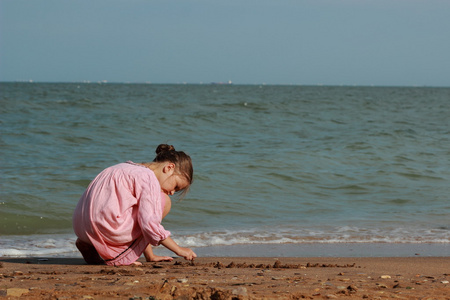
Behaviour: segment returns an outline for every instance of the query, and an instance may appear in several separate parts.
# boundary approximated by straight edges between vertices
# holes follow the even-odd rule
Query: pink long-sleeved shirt
[[[135,240],[143,238],[144,243],[156,245],[171,234],[161,226],[163,202],[161,195],[161,187],[153,171],[141,165],[130,162],[115,165],[104,170],[92,181],[80,199],[73,216],[73,225],[76,235],[83,241],[93,245],[104,260],[115,258],[128,248]]]

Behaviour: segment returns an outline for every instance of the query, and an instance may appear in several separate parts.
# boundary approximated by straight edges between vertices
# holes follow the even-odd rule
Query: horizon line
[[[231,81],[223,82],[161,82],[139,81],[131,82],[133,81],[106,81],[108,80],[92,81],[87,80],[79,81],[36,81],[29,79],[31,80],[0,80],[0,83],[19,83],[42,84],[132,84],[165,85],[220,85],[227,86],[231,85],[240,86],[309,86],[340,87],[397,87],[434,88],[449,88],[450,86],[434,85],[387,85],[365,84],[332,84],[318,83],[314,84],[310,83],[309,84],[303,83],[232,83]]]

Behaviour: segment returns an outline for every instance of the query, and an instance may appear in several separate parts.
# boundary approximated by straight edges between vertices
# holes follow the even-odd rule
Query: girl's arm
[[[167,237],[167,238],[161,241],[160,244],[161,244],[168,249],[172,251],[179,256],[183,257],[187,260],[193,260],[198,256],[189,248],[180,247],[171,237]]]

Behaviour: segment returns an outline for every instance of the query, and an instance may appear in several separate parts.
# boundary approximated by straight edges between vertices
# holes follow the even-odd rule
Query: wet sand
[[[173,262],[151,263],[143,262],[143,266],[89,266],[80,258],[50,258],[0,258],[0,299],[7,299],[99,299],[296,299],[450,299],[450,257],[400,257],[390,258],[378,257],[374,258],[354,257],[347,258],[326,257],[316,258],[218,257],[198,258],[192,264],[177,257]]]

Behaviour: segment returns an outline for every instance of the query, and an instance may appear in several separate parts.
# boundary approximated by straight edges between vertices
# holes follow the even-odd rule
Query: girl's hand
[[[194,251],[189,248],[180,247],[180,249],[176,254],[180,256],[185,258],[187,260],[192,261],[198,256],[193,252]]]

